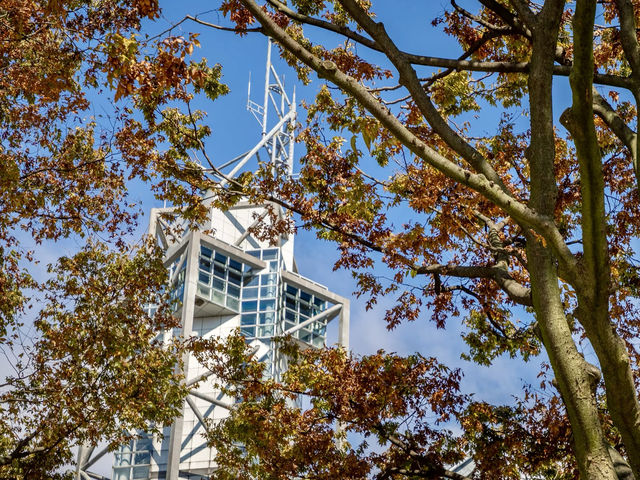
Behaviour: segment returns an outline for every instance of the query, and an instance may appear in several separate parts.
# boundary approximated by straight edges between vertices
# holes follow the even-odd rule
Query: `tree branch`
[[[522,285],[512,278],[506,270],[501,265],[489,266],[460,266],[452,265],[435,264],[416,268],[416,274],[446,275],[454,277],[465,278],[485,278],[494,280],[513,302],[525,306],[533,306],[530,289]]]
[[[637,87],[640,83],[640,46],[636,34],[636,25],[634,8],[631,0],[615,0],[616,5],[619,13],[620,23],[620,39],[626,58],[630,66]]]
[[[478,16],[472,14],[458,5],[455,0],[450,0],[451,4],[455,10],[465,17],[483,26],[489,30],[503,32],[505,33],[513,31],[509,27],[494,25],[485,20]]]
[[[484,175],[473,173],[459,166],[432,149],[414,135],[362,85],[351,77],[338,70],[334,62],[323,61],[295,41],[270,18],[254,0],[240,0],[263,26],[265,31],[302,62],[317,72],[319,76],[326,78],[352,96],[366,109],[407,148],[434,168],[455,181],[476,191],[507,213],[518,223],[523,226],[532,228],[544,237],[555,253],[566,274],[568,283],[580,283],[577,267],[577,262],[551,217],[540,214],[513,198],[494,182],[487,179]]]
[[[509,195],[508,191],[502,180],[484,157],[479,152],[463,139],[450,127],[437,110],[429,98],[410,63],[387,34],[383,24],[374,22],[365,10],[354,0],[340,0],[340,3],[361,27],[374,39],[397,69],[400,76],[400,83],[404,85],[412,96],[416,104],[427,121],[438,135],[455,151],[460,155],[479,173],[483,174],[488,180],[493,182]]]
[[[464,54],[457,59],[446,58],[422,55],[399,50],[410,64],[439,68],[445,68],[457,71],[462,70],[495,73],[521,73],[528,74],[530,69],[530,62],[489,62],[470,60],[464,60],[468,56]],[[301,23],[318,27],[344,36],[375,51],[382,52],[381,48],[376,42],[345,26],[335,25],[330,22],[306,15],[301,14],[297,12],[278,0],[267,0],[274,8],[288,17]],[[594,80],[596,84],[630,89],[634,87],[633,79],[615,75],[595,73]],[[516,17],[512,15],[513,19],[510,24],[499,12],[503,10],[510,13],[497,4],[490,0],[481,0],[483,4],[494,11],[517,31],[526,37],[530,36],[529,30],[518,22]],[[553,71],[554,75],[569,77],[570,72],[570,65],[555,65]],[[236,29],[223,27],[188,16],[188,18],[208,27],[238,32]],[[257,32],[261,29],[247,29],[242,32]],[[496,36],[492,34],[492,39]]]
[[[637,156],[637,135],[617,113],[604,97],[602,97],[594,88],[593,93],[593,110],[605,123],[619,139],[629,150],[633,159],[634,169],[637,173],[636,154]]]
[[[270,4],[280,12],[292,19],[302,23],[314,26],[343,35],[350,39],[374,50],[381,51],[380,47],[376,43],[376,42],[345,26],[336,25],[330,22],[302,14],[290,8],[285,4],[278,0],[267,0],[269,4]]]

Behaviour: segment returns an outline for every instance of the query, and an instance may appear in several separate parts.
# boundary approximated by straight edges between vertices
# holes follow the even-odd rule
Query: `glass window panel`
[[[213,250],[205,246],[201,245],[201,255],[208,258],[211,258],[213,254]]]
[[[268,299],[266,300],[260,300],[260,311],[273,310],[275,309],[275,300],[273,299]]]
[[[213,285],[212,283],[213,288],[220,291],[224,291],[226,283],[225,281],[218,278],[213,278]]]
[[[220,278],[225,278],[226,274],[226,268],[222,266],[216,264],[215,266],[214,264],[214,275]]]
[[[258,286],[259,284],[259,276],[255,275],[257,276],[246,277],[245,275],[244,281],[244,285],[247,286]]]
[[[324,338],[320,336],[314,336],[313,339],[312,343],[315,347],[320,348],[322,348],[324,345]]]
[[[245,328],[241,328],[241,333],[246,336],[251,337],[255,336],[255,327],[243,327]]]
[[[226,300],[226,305],[232,309],[237,311],[239,308],[239,300],[235,299],[232,297],[227,297]]]
[[[213,300],[220,304],[224,304],[225,299],[225,295],[221,292],[214,290],[213,293]]]
[[[297,295],[298,289],[290,285],[286,285],[286,293],[294,297],[298,296]]]
[[[276,272],[278,268],[278,262],[276,261],[270,261],[269,264],[269,271],[272,272]]]
[[[258,302],[256,301],[243,301],[242,304],[242,311],[245,312],[253,312],[257,311]]]
[[[141,467],[134,467],[133,470],[132,480],[147,479],[148,477],[149,471],[149,467],[147,466],[143,466]]]
[[[258,288],[244,288],[242,294],[244,299],[253,299],[258,297]]]
[[[323,310],[325,306],[325,302],[321,299],[316,297],[315,299],[314,297],[314,305],[315,305]]]
[[[253,256],[259,259],[260,257],[261,251],[259,250],[253,250],[245,252]]]
[[[300,313],[308,317],[312,316],[313,315],[312,310],[310,307],[301,303],[300,306]]]
[[[301,290],[300,293],[300,299],[306,302],[310,302],[311,300],[311,294]]]
[[[228,287],[227,294],[235,298],[239,298],[240,296],[240,287],[239,287],[229,284]]]
[[[242,263],[230,258],[229,260],[229,264],[230,268],[232,268],[238,271],[242,271]]]
[[[138,438],[136,442],[136,450],[151,450],[152,446],[152,438],[150,437],[141,437],[143,438]]]
[[[262,260],[274,260],[278,258],[278,249],[265,249],[267,250],[263,250]]]
[[[199,261],[200,268],[201,268],[209,272],[211,271],[211,267],[212,263],[208,260],[204,258],[201,257]]]
[[[114,467],[114,480],[130,480],[131,467],[122,468]]]
[[[141,465],[150,463],[150,452],[148,451],[139,451],[139,452],[135,454],[135,464]]]
[[[203,283],[208,285],[210,281],[210,276],[207,274],[201,271],[200,270],[198,280]]]
[[[275,297],[276,295],[276,286],[272,285],[273,286],[268,286],[260,288],[260,296],[263,297]]]
[[[210,289],[201,285],[198,285],[198,293],[206,298],[209,298],[210,296]]]
[[[132,454],[130,452],[124,453],[118,452],[116,455],[116,460],[119,465],[123,466],[127,465],[131,465],[132,458]]]
[[[261,275],[262,281],[262,285],[270,285],[275,284],[276,280],[276,274],[272,273],[270,274],[263,274]]]
[[[287,309],[285,314],[285,318],[290,321],[295,322],[296,322],[297,318],[297,314],[294,311]]]
[[[289,329],[294,327],[296,325],[293,323],[285,321],[285,330],[289,330]]]
[[[311,333],[301,329],[299,339],[304,342],[309,343],[311,342]]]
[[[229,282],[230,282],[236,285],[241,285],[242,275],[239,273],[231,271],[229,271],[229,275],[228,278]]]
[[[255,314],[243,314],[241,318],[241,325],[245,326],[246,325],[255,325],[256,323],[256,319],[257,315]]]
[[[227,258],[226,256],[221,254],[218,252],[216,252],[215,255],[215,260],[223,264],[226,264],[227,260]]]
[[[260,324],[265,324],[274,323],[275,319],[275,312],[268,312],[266,313],[260,313],[259,317],[260,321]]]
[[[286,306],[287,307],[293,310],[296,310],[297,308],[297,302],[293,299],[287,296],[285,300]]]
[[[269,336],[273,335],[273,331],[274,327],[273,325],[268,325],[266,326],[260,326],[258,329],[258,336]]]

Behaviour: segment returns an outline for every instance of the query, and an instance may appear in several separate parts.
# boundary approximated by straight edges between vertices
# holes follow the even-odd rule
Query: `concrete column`
[[[186,339],[191,335],[193,328],[193,323],[195,304],[195,298],[197,286],[199,253],[200,249],[200,233],[196,231],[192,231],[187,251],[184,291],[181,321],[182,321],[182,337]],[[176,419],[171,428],[169,443],[168,459],[166,477],[167,480],[178,480],[179,476],[179,470],[184,418],[181,416]],[[183,369],[180,373],[188,373],[189,367],[190,354],[186,353],[183,358]],[[184,404],[182,408],[184,411]]]

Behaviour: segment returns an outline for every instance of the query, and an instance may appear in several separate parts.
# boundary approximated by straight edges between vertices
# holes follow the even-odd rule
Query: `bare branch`
[[[594,88],[593,93],[593,110],[606,124],[619,139],[629,150],[633,159],[634,171],[638,172],[636,161],[637,153],[637,134],[630,128],[626,124],[604,97],[602,97]]]
[[[453,265],[433,264],[435,265],[423,266],[416,269],[417,274],[445,275],[462,278],[485,278],[494,280],[513,302],[525,306],[532,306],[531,292],[530,289],[522,285],[512,278],[502,265],[486,266],[459,266]]]
[[[290,18],[299,22],[322,28],[326,30],[341,34],[352,40],[377,51],[381,51],[380,47],[376,43],[376,42],[345,26],[334,25],[333,23],[302,14],[290,8],[285,4],[278,0],[267,0],[273,7]]]
[[[471,20],[483,26],[488,29],[493,31],[508,32],[513,31],[508,27],[495,25],[490,23],[486,21],[480,17],[472,14],[458,5],[455,0],[450,0],[451,4],[457,12]]]

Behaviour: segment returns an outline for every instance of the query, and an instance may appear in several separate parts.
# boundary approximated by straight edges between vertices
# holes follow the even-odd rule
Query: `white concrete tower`
[[[275,336],[290,334],[310,349],[325,346],[327,323],[337,318],[339,322],[337,342],[348,348],[349,320],[349,300],[333,293],[323,286],[298,274],[293,252],[294,236],[284,236],[269,242],[256,239],[250,232],[259,221],[268,221],[267,207],[242,201],[227,211],[210,208],[210,225],[205,225],[202,231],[186,231],[176,239],[166,233],[171,227],[162,218],[163,209],[151,209],[149,231],[165,251],[165,264],[170,272],[170,286],[173,297],[178,298],[176,314],[182,319],[182,329],[166,335],[224,337],[238,327],[254,348],[258,359],[267,363],[269,374],[277,378],[287,365],[272,341]],[[164,438],[142,437],[116,452],[112,480],[153,479],[205,479],[216,469],[213,452],[206,444],[204,419],[223,419],[233,407],[234,400],[216,391],[209,378],[191,391],[185,402],[182,416],[164,430]],[[268,162],[283,168],[292,175],[294,145],[293,128],[296,116],[295,92],[289,97],[271,62],[271,42],[269,42],[263,104],[248,101],[248,109],[263,127],[261,137],[253,148],[218,168],[225,176],[219,182],[224,183],[244,171]],[[81,448],[78,460],[77,479],[105,478],[90,472],[90,468],[103,453]],[[183,361],[188,386],[211,374],[194,357],[188,356]],[[278,215],[283,213],[278,205],[270,205]]]

